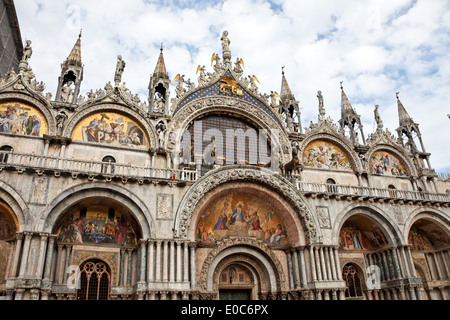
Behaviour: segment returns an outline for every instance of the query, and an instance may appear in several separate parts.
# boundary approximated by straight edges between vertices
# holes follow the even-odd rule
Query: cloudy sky
[[[179,73],[197,82],[196,67],[204,64],[211,73],[211,53],[222,53],[220,39],[223,29],[229,32],[232,61],[239,56],[245,63],[245,75],[257,75],[260,92],[280,91],[282,66],[295,98],[300,101],[303,126],[308,126],[311,120],[316,122],[318,111],[317,91],[322,90],[327,114],[336,122],[340,119],[340,80],[352,105],[362,117],[365,136],[375,131],[373,111],[377,103],[385,127],[393,133],[398,126],[396,92],[412,118],[419,123],[426,150],[431,153],[431,164],[437,171],[450,173],[450,122],[449,115],[450,81],[450,0],[369,0],[365,1],[345,0],[275,0],[271,1],[251,0],[194,1],[190,0],[94,0],[14,0],[23,40],[32,40],[33,54],[30,63],[38,81],[46,82],[46,91],[55,94],[61,64],[67,57],[82,28],[82,58],[84,65],[84,78],[80,93],[101,88],[109,81],[113,82],[117,55],[121,55],[127,64],[122,79],[133,94],[138,93],[142,100],[147,100],[149,78],[155,67],[162,42],[167,69],[172,80]],[[174,86],[170,92],[174,98]]]

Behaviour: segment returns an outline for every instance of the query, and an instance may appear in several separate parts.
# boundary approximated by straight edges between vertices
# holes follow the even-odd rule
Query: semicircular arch
[[[238,182],[253,183],[257,184],[275,192],[285,201],[291,206],[300,222],[305,234],[305,241],[311,243],[321,242],[322,237],[318,221],[316,216],[311,213],[312,211],[308,206],[300,193],[293,187],[291,183],[281,176],[272,172],[250,166],[231,165],[211,171],[192,185],[183,197],[176,213],[174,221],[174,236],[184,238],[193,237],[193,231],[195,221],[199,211],[197,207],[202,205],[201,200],[207,193],[226,183]],[[284,219],[289,218],[285,214]]]
[[[208,97],[195,100],[185,105],[180,111],[176,113],[169,125],[168,132],[166,136],[166,144],[172,151],[181,139],[183,133],[194,120],[207,114],[226,114],[244,119],[259,128],[265,130],[270,137],[272,132],[277,139],[276,146],[282,146],[280,154],[280,162],[284,163],[290,161],[292,157],[292,148],[284,128],[266,113],[250,103],[229,97],[227,98],[222,97],[212,98]]]
[[[390,154],[399,159],[390,159],[390,161],[397,161],[401,162],[395,166],[401,167],[403,164],[406,168],[406,176],[413,176],[417,175],[416,169],[414,165],[409,158],[408,155],[398,148],[394,148],[393,146],[385,144],[377,144],[369,149],[367,153],[368,169],[370,173],[376,174],[376,168],[373,168],[373,164],[372,162],[373,158],[376,153],[384,152]],[[402,175],[400,171],[398,175]],[[391,175],[390,171],[388,175]]]
[[[141,230],[143,239],[153,238],[155,235],[155,228],[152,216],[144,202],[131,192],[121,187],[102,183],[94,183],[92,184],[81,184],[68,189],[63,192],[53,199],[50,204],[46,206],[38,220],[36,231],[52,232],[53,227],[58,219],[67,209],[83,200],[94,198],[99,198],[110,199],[120,203],[129,210],[130,214],[135,218]]]
[[[287,289],[287,284],[281,263],[273,252],[263,243],[250,238],[228,238],[218,243],[207,256],[202,265],[201,269],[199,286],[204,290],[213,291],[214,289],[214,275],[219,264],[225,259],[233,255],[246,255],[256,262],[259,267],[265,272],[266,278],[268,280],[267,285],[268,290],[273,291],[283,291]]]
[[[29,208],[27,204],[17,191],[9,185],[5,183],[0,181],[0,197],[14,214],[17,225],[17,231],[22,231],[31,229],[31,220]]]
[[[37,99],[34,97],[26,94],[20,93],[2,93],[0,96],[0,107],[6,108],[6,106],[11,105],[13,106],[17,104],[17,110],[16,112],[19,119],[21,114],[28,114],[31,117],[36,116],[40,120],[39,125],[40,132],[38,136],[42,136],[45,134],[52,135],[56,134],[56,122],[53,115],[50,111],[50,107],[48,103]],[[42,123],[42,120],[45,120],[45,123]],[[27,119],[23,120],[27,122]],[[32,127],[30,124],[30,130]],[[1,111],[7,111],[5,110],[0,110]],[[36,122],[37,121],[33,119]]]
[[[352,168],[345,169],[348,171],[361,172],[362,170],[362,166],[359,158],[354,152],[352,147],[342,139],[336,135],[329,133],[317,133],[307,137],[303,142],[300,151],[301,162],[305,165],[304,160],[304,155],[308,148],[310,146],[316,142],[328,144],[333,147],[334,146],[340,149],[344,152],[347,159],[343,158],[339,159],[338,158],[334,159],[336,164],[336,168],[339,168],[339,163],[345,164],[345,160],[348,160]]]
[[[112,114],[111,123],[119,125],[126,125],[124,118],[128,118],[131,123],[139,129],[143,131],[143,136],[148,145],[147,148],[156,147],[156,133],[155,128],[146,121],[143,115],[121,104],[106,103],[104,104],[98,104],[87,107],[71,116],[67,121],[67,125],[62,134],[65,137],[70,138],[74,135],[74,131],[79,124],[84,120],[95,115],[102,117],[102,114],[110,113]],[[116,140],[120,140],[118,136]]]
[[[338,244],[339,242],[339,234],[346,221],[350,218],[357,215],[368,218],[379,227],[386,239],[389,245],[396,246],[406,244],[402,242],[403,239],[401,231],[395,222],[390,218],[388,214],[378,207],[368,204],[363,205],[359,204],[352,204],[347,207],[338,214],[332,229],[332,238],[333,243]]]
[[[408,243],[409,232],[414,224],[418,221],[422,219],[430,221],[434,223],[442,229],[447,235],[450,239],[450,220],[445,213],[439,210],[432,208],[418,208],[410,214],[408,218],[405,222],[403,232],[403,242]]]

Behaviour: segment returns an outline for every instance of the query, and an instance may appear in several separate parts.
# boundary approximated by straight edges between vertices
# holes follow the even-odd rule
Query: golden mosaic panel
[[[196,230],[196,236],[198,240],[205,242],[213,242],[230,236],[253,237],[273,245],[288,243],[288,234],[283,220],[273,207],[263,199],[251,195],[240,193],[230,193],[212,202],[201,214]]]
[[[384,151],[377,151],[372,154],[370,158],[369,163],[370,172],[374,174],[390,175],[399,176],[407,176],[408,172],[402,162],[395,156],[392,153]]]
[[[32,106],[19,102],[0,103],[0,132],[21,135],[41,137],[45,134],[48,134],[48,124],[43,114],[39,110]]]
[[[352,165],[348,156],[341,148],[334,144],[330,142],[323,140],[316,140],[309,143],[304,150],[303,157],[303,163],[305,166],[324,169],[334,169],[352,171],[353,169]]]
[[[115,146],[138,147],[143,146],[147,148],[149,145],[148,138],[140,125],[130,118],[120,113],[108,112],[97,112],[97,113],[87,116],[78,123],[72,133],[72,140],[76,141],[93,142]]]

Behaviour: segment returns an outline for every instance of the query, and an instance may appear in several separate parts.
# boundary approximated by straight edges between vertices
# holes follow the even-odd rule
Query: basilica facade
[[[283,70],[280,79],[281,89],[267,94],[259,92],[257,76],[246,75],[242,57],[232,57],[228,32],[224,31],[220,39],[222,52],[212,54],[210,70],[200,64],[193,81],[180,74],[171,79],[167,72],[162,48],[154,71],[149,80],[148,100],[143,101],[125,86],[126,57],[118,56],[114,78],[105,77],[105,87],[80,93],[83,74],[81,33],[62,65],[56,94],[45,93],[45,85],[33,72],[31,42],[26,43],[17,72],[12,69],[0,79],[0,290],[2,299],[17,300],[199,300],[230,299],[263,300],[450,300],[450,186],[436,176],[422,141],[419,126],[410,116],[397,95],[399,125],[394,134],[384,127],[377,107],[373,110],[378,129],[365,137],[360,117],[354,110],[341,82],[341,118],[335,122],[327,115],[322,94],[318,91],[317,120],[303,127],[299,102],[291,91]]]

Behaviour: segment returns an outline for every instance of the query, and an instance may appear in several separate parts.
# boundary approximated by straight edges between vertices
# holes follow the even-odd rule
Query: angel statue
[[[205,71],[205,66],[198,65],[196,73],[197,75],[200,71],[200,74],[198,78],[198,85],[201,86],[205,85],[207,82]]]
[[[253,93],[257,93],[258,89],[258,87],[257,87],[255,82],[258,82],[260,84],[259,80],[258,79],[254,74],[253,76],[249,76],[250,79],[251,89],[250,89]]]
[[[185,75],[183,75],[177,74],[174,79],[172,83],[173,85],[177,80],[178,82],[178,86],[177,84],[176,90],[175,88],[177,98],[179,98],[184,94],[186,90],[183,88],[184,80]]]
[[[31,41],[29,40],[26,41],[26,46],[24,47],[23,52],[22,61],[27,62],[29,62],[28,61],[32,54]]]
[[[241,75],[243,71],[243,67],[245,69],[244,63],[242,58],[237,58],[235,63],[235,67],[233,71],[237,74],[240,75]]]
[[[121,55],[118,55],[116,67],[114,80],[117,87],[120,84],[126,63],[122,58]]]

